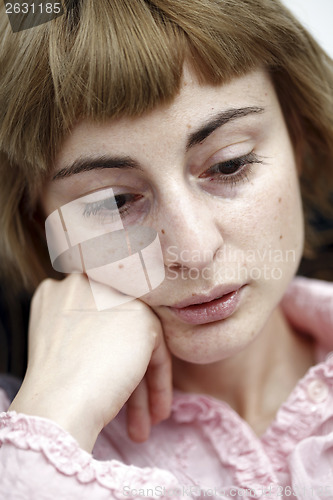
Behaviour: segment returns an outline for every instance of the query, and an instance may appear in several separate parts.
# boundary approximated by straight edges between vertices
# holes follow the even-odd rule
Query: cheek
[[[248,232],[253,234],[256,244],[264,245],[268,248],[286,250],[295,250],[297,253],[302,250],[303,232],[303,217],[301,199],[298,180],[294,173],[283,175],[286,169],[281,169],[281,174],[273,177],[254,193],[255,201],[248,213],[252,215],[247,217],[247,224]]]
[[[296,272],[303,252],[304,233],[303,213],[298,178],[291,150],[290,153],[270,167],[257,184],[253,182],[252,197],[247,199],[247,207],[248,213],[244,220],[242,241],[240,243],[245,251],[247,269],[253,282],[260,282],[262,293],[272,293],[279,300]]]

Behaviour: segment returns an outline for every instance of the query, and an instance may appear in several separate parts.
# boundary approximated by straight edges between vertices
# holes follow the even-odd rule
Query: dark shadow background
[[[16,294],[12,293],[7,287],[0,283],[0,373],[5,373],[13,375],[22,379],[26,370],[27,358],[27,337],[29,313],[30,301],[30,297],[26,293]]]

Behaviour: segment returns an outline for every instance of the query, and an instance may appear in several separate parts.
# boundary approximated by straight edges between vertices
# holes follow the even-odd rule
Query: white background
[[[330,55],[333,59],[333,0],[282,0],[283,3],[299,18],[302,23],[312,34],[316,39]]]

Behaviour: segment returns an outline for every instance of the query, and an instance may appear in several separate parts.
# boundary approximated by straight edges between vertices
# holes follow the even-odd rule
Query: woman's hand
[[[128,429],[130,437],[137,442],[148,438],[151,423],[155,423],[169,416],[172,395],[171,366],[170,356],[164,342],[160,321],[150,308],[141,301],[136,299],[108,311],[97,311],[87,278],[82,275],[70,275],[62,281],[45,280],[39,287],[32,300],[29,334],[29,351],[27,372],[21,388],[10,408],[15,411],[52,419],[72,434],[84,449],[91,451],[99,433],[116,415],[127,401]]]

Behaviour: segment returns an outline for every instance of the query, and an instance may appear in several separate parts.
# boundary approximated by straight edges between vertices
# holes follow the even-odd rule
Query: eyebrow
[[[128,157],[115,157],[103,156],[95,157],[97,156],[89,157],[79,158],[72,163],[72,164],[61,169],[53,176],[52,181],[65,178],[81,173],[99,169],[125,168],[130,169],[137,169],[141,170],[140,165],[134,160]]]
[[[187,143],[186,147],[186,151],[187,151],[194,146],[201,143],[217,129],[221,127],[229,122],[239,118],[247,116],[253,114],[262,113],[265,109],[261,107],[245,107],[243,108],[234,108],[224,111],[220,113],[197,130],[190,134]]]
[[[121,168],[142,170],[138,162],[127,156],[121,156],[111,157],[106,155],[98,157],[94,156],[90,157],[79,158],[70,165],[66,166],[61,169],[53,176],[52,181],[69,177],[81,173],[99,169],[110,169],[114,168],[123,169]],[[212,134],[216,130],[229,122],[239,118],[254,114],[262,113],[265,109],[261,107],[246,107],[242,108],[234,108],[226,110],[209,119],[207,122],[189,135],[186,144],[186,152],[196,145],[200,144]]]

